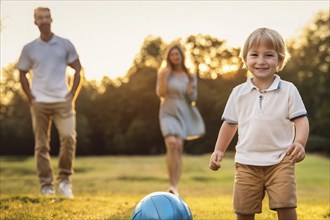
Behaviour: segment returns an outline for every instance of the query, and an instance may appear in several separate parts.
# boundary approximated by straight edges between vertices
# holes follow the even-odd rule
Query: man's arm
[[[79,59],[78,59],[73,62],[69,64],[68,65],[75,70],[73,82],[71,89],[68,95],[66,96],[71,96],[74,101],[76,97],[79,93],[81,86],[81,64]]]
[[[23,90],[28,100],[28,102],[31,106],[32,101],[36,98],[32,95],[29,82],[26,76],[26,73],[27,75],[28,71],[19,70],[20,74],[20,82]]]

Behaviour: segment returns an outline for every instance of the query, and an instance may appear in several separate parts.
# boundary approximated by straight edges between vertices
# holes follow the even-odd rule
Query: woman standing
[[[190,140],[198,138],[205,133],[205,128],[203,120],[198,110],[194,105],[197,98],[197,80],[196,76],[191,74],[185,65],[185,60],[183,52],[179,45],[175,45],[170,47],[166,56],[166,67],[158,72],[156,91],[161,100],[159,116],[162,135],[163,135],[167,151],[166,155],[166,159],[169,176],[169,192],[178,195],[178,186],[182,170],[182,162],[183,146],[184,140]]]

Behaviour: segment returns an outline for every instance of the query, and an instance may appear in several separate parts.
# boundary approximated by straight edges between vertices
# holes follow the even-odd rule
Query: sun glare
[[[167,64],[166,60],[163,60],[161,64],[160,69],[164,69],[167,65]]]
[[[238,65],[224,65],[222,68],[221,74],[225,74],[231,72],[237,71],[238,69]]]
[[[69,76],[73,76],[75,72],[75,70],[73,68],[69,67],[68,68],[67,66],[66,71]]]
[[[201,65],[200,63],[198,67],[201,72],[207,72],[209,69],[209,67],[205,64],[202,63]]]

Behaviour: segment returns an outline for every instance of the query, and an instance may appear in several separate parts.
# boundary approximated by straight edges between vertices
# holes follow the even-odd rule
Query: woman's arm
[[[194,75],[192,75],[188,73],[187,76],[188,74],[188,84],[187,88],[186,93],[190,101],[192,102],[197,100],[197,77]]]
[[[157,77],[156,94],[160,97],[164,97],[167,92],[167,87],[168,77],[171,71],[169,68],[164,68],[166,69],[161,70],[158,75]]]

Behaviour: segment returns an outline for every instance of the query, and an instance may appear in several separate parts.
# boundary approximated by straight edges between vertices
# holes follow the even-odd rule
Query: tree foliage
[[[195,36],[193,34],[187,38],[185,42],[186,48],[191,59],[192,68],[200,77],[205,78],[216,79],[219,75],[228,73],[236,71],[239,69],[239,57],[238,59],[239,52],[239,48],[230,48],[226,47],[225,40],[221,40],[217,38],[213,37],[209,35],[203,35],[199,34]]]
[[[299,37],[292,39],[289,44],[289,48],[292,58],[283,72],[282,77],[292,82],[298,87],[307,109],[311,126],[311,133],[308,146],[309,146],[311,151],[325,150],[329,153],[330,139],[330,92],[329,87],[330,83],[329,79],[330,75],[330,28],[329,30],[330,19],[328,11],[322,11],[317,14],[314,19],[302,29],[302,33]]]

